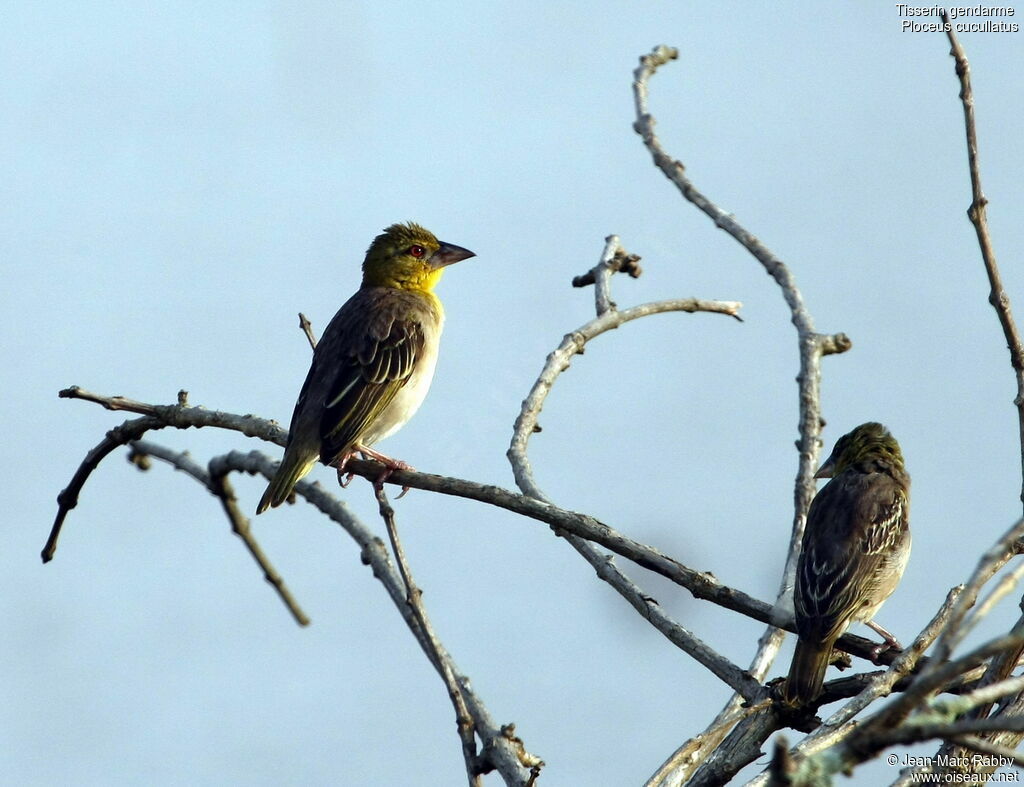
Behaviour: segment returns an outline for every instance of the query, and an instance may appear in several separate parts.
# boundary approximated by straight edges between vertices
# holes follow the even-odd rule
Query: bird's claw
[[[884,653],[890,650],[903,651],[903,646],[892,634],[872,620],[865,621],[866,625],[880,635],[884,641],[873,647],[870,653],[872,661],[879,666],[879,657]]]
[[[380,476],[373,482],[375,487],[381,488],[395,470],[407,471],[411,471],[415,469],[409,464],[401,460],[395,459],[369,448],[361,445],[358,450],[364,459],[372,459],[384,465],[384,470]],[[400,499],[409,491],[410,487],[403,486],[402,491],[395,499]]]
[[[880,661],[881,655],[891,650],[899,652],[903,650],[902,645],[895,638],[890,635],[885,641],[874,646],[871,650],[869,655],[873,663],[877,666],[883,666]]]
[[[377,489],[381,488],[394,471],[411,471],[415,469],[404,461],[393,458],[363,446],[357,446],[354,450],[345,454],[339,458],[334,466],[336,470],[339,484],[342,488],[346,488],[355,476],[355,473],[346,471],[347,465],[352,456],[358,453],[362,459],[376,461],[384,466],[384,470],[377,478],[370,481]],[[396,500],[404,496],[409,490],[410,486],[403,486],[400,494],[396,496]]]
[[[385,464],[385,469],[382,473],[373,483],[376,488],[381,488],[395,470],[412,470],[413,468],[406,463],[399,460],[391,460]],[[404,484],[401,491],[395,498],[397,500],[402,498],[411,488]]]

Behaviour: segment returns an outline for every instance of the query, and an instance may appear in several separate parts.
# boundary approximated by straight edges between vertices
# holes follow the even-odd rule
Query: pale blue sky
[[[550,349],[592,314],[592,294],[568,283],[596,262],[609,232],[643,257],[644,277],[614,282],[619,305],[684,295],[743,301],[744,325],[712,314],[655,316],[597,339],[550,396],[531,452],[540,485],[560,505],[593,514],[748,593],[772,600],[789,536],[795,467],[797,342],[779,291],[757,263],[676,194],[633,133],[632,72],[639,56],[662,42],[682,51],[652,82],[651,104],[663,142],[701,188],[789,264],[821,332],[846,331],[855,349],[823,364],[827,443],[863,420],[883,420],[901,441],[914,482],[914,552],[904,581],[878,619],[906,642],[1021,510],[1013,378],[966,212],[969,194],[958,87],[943,35],[902,33],[894,3],[369,3],[8,3],[0,33],[0,256],[7,272],[2,339],[8,437],[0,464],[7,486],[0,705],[4,779],[20,784],[461,784],[463,766],[446,693],[347,536],[302,506],[277,510],[255,522],[255,533],[314,621],[296,628],[205,491],[162,465],[142,476],[117,453],[89,481],[52,565],[37,560],[62,490],[85,454],[122,416],[55,396],[66,385],[167,404],[185,387],[194,404],[288,420],[309,359],[295,316],[302,309],[320,330],[358,284],[358,266],[371,237],[392,221],[414,219],[479,255],[451,270],[439,288],[449,316],[433,391],[415,420],[381,447],[424,470],[513,486],[505,453],[516,412]],[[544,785],[638,784],[718,710],[729,692],[635,616],[547,527],[477,505],[414,491],[397,504],[400,529],[437,630],[497,720],[514,723],[529,749],[547,760]],[[962,36],[973,66],[984,181],[993,236],[1011,298],[1024,293],[1022,35],[1006,33]],[[640,570],[629,570],[679,621],[744,667],[763,627],[693,599]],[[152,437],[200,459],[257,444],[233,433],[163,431]],[[358,480],[340,495],[381,534],[369,486]],[[254,508],[264,482],[242,477],[236,484],[246,510]]]

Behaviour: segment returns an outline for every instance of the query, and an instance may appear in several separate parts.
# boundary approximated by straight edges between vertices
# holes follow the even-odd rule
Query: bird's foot
[[[341,488],[346,488],[351,482],[355,474],[351,472],[347,472],[345,469],[350,458],[353,456],[354,452],[344,453],[334,464],[337,473],[338,483]]]
[[[396,459],[364,446],[359,446],[357,450],[362,454],[364,458],[371,458],[384,465],[385,468],[382,474],[373,482],[375,487],[382,487],[392,473],[398,470],[415,470],[411,465],[401,460]],[[410,487],[404,485],[401,492],[395,499],[400,499],[409,491]]]
[[[878,660],[881,654],[889,650],[903,651],[903,647],[897,639],[889,632],[878,624],[873,621],[866,621],[866,625],[880,635],[885,641],[872,648],[871,655],[872,660],[878,665]]]

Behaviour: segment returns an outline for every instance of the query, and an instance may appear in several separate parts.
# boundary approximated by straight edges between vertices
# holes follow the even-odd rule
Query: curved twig
[[[527,451],[530,437],[537,431],[537,422],[547,395],[559,375],[567,369],[573,356],[582,352],[587,342],[600,335],[631,321],[654,314],[670,312],[710,312],[728,315],[737,319],[741,304],[737,302],[709,301],[690,298],[667,300],[638,305],[621,311],[609,307],[599,316],[566,335],[558,347],[549,354],[541,372],[523,403],[513,428],[513,436],[507,455],[512,466],[516,484],[526,495],[541,500],[548,499],[535,482]],[[608,298],[602,290],[598,298]]]
[[[815,493],[814,475],[820,444],[820,432],[824,423],[820,411],[820,361],[824,355],[846,351],[853,345],[844,334],[824,335],[815,332],[813,322],[789,269],[759,240],[702,194],[685,175],[685,166],[665,151],[654,131],[655,121],[648,108],[648,82],[659,67],[679,57],[677,49],[659,45],[648,55],[642,56],[635,72],[633,85],[636,111],[634,129],[642,138],[656,165],[679,190],[683,197],[712,219],[716,226],[729,234],[757,259],[779,286],[791,313],[791,319],[797,331],[800,362],[800,370],[797,378],[799,389],[799,439],[797,443],[799,458],[794,495],[794,519],[787,559],[778,595],[780,600],[790,592],[808,508]],[[772,625],[762,636],[749,670],[756,678],[764,678],[782,642],[781,632]],[[733,697],[707,730],[704,753],[711,751],[721,741],[709,733],[721,730],[723,719],[733,716],[738,697]],[[685,777],[689,770],[666,777],[666,782]],[[688,760],[688,769],[702,760],[699,756]]]
[[[117,448],[128,444],[144,435],[147,431],[164,428],[167,424],[158,418],[150,416],[129,420],[107,432],[103,440],[89,451],[76,471],[67,487],[61,491],[57,498],[58,509],[49,535],[40,555],[44,564],[52,560],[55,554],[62,529],[68,513],[77,506],[80,493],[91,474],[107,456]],[[60,395],[65,396],[63,390]]]

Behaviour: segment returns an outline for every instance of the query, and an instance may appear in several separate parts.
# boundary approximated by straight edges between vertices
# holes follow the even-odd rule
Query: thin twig
[[[673,643],[751,703],[766,698],[766,690],[736,665],[712,649],[699,638],[671,618],[656,600],[646,594],[617,568],[612,557],[598,552],[590,543],[574,537],[570,542],[594,568],[599,578],[609,584],[634,607],[640,615]]]
[[[701,311],[728,315],[737,319],[741,303],[687,299],[677,299],[644,304],[623,310],[609,309],[599,316],[566,335],[559,346],[547,356],[545,365],[524,402],[514,425],[513,437],[507,453],[517,485],[526,495],[541,500],[547,499],[534,480],[533,473],[527,450],[530,437],[538,430],[538,419],[548,393],[559,375],[569,367],[572,358],[583,350],[588,341],[608,331],[615,329],[628,322],[654,314],[680,311],[690,313]]]
[[[975,603],[982,588],[1016,553],[1015,545],[1024,534],[1024,517],[1015,523],[981,558],[958,601],[948,624],[937,642],[935,656],[932,665],[936,667],[948,659],[957,645],[963,640],[971,627],[963,624],[968,613]]]
[[[275,590],[298,624],[302,626],[308,625],[310,621],[252,534],[249,522],[239,507],[232,488],[226,477],[227,470],[222,468],[217,459],[211,460],[209,472],[189,457],[187,453],[175,451],[148,441],[136,440],[130,444],[131,450],[128,457],[130,461],[143,468],[139,460],[145,457],[159,459],[193,478],[219,499],[231,524],[232,530],[242,541],[262,571],[265,579]]]
[[[1019,563],[1016,567],[1002,575],[990,590],[985,598],[981,601],[964,622],[963,628],[969,631],[974,629],[998,604],[1002,600],[1016,589],[1024,575],[1024,563]]]
[[[947,12],[943,9],[942,14],[961,90],[959,95],[963,109],[972,197],[967,214],[974,228],[990,287],[988,302],[996,311],[1010,355],[1010,361],[1016,377],[1017,393],[1014,402],[1017,408],[1019,440],[1021,451],[1022,485],[1021,498],[1024,502],[1024,350],[1010,306],[1009,298],[1003,286],[987,221],[987,199],[984,194],[981,182],[976,121],[969,61],[956,36]],[[1024,643],[1018,647],[1010,649],[992,658],[981,681],[982,685],[1004,680],[1015,667],[1024,647]],[[947,742],[938,750],[937,757],[954,762],[967,755],[965,742],[957,740]],[[959,629],[954,629],[952,634],[960,639],[986,612],[986,603]],[[1004,705],[1003,714],[1013,715],[1020,712],[1020,695]],[[991,706],[982,706],[969,713],[970,718],[984,718],[991,710]],[[1001,735],[1004,743],[1019,744],[1021,735]],[[992,770],[985,768],[974,768],[978,774]],[[989,599],[994,599],[999,591],[998,586]],[[987,741],[988,746],[1002,745]]]
[[[77,506],[80,493],[91,474],[108,455],[117,448],[139,438],[148,431],[164,428],[167,424],[158,418],[149,416],[127,421],[107,432],[103,440],[90,450],[77,469],[67,487],[61,491],[57,498],[58,508],[51,530],[41,554],[42,562],[47,563],[53,559],[64,523],[69,512]]]
[[[581,352],[588,340],[629,320],[666,310],[682,308],[687,311],[699,304],[713,305],[712,311],[723,311],[738,319],[739,304],[692,301],[649,304],[619,312],[611,296],[611,275],[623,269],[635,278],[640,275],[637,255],[629,255],[622,249],[618,236],[609,234],[599,261],[590,271],[573,279],[573,287],[595,284],[595,319],[565,337],[561,345],[549,355],[515,422],[512,442],[507,453],[518,487],[526,496],[546,505],[551,504],[534,479],[528,456],[529,439],[539,428],[537,421],[545,399],[559,375],[569,367],[570,358]],[[664,613],[653,600],[622,573],[610,556],[601,555],[592,545],[577,535],[556,530],[594,567],[598,575],[629,602],[639,613],[669,639],[729,685],[749,702],[765,697],[766,693],[759,683],[708,646]]]
[[[307,317],[300,311],[298,315],[300,328],[304,333],[311,348],[311,349],[315,350],[317,340],[313,332],[311,323]]]
[[[955,34],[947,12],[943,10],[942,15],[961,87],[960,96],[963,107],[969,167],[972,191],[972,202],[966,214],[974,226],[990,286],[989,302],[996,312],[1006,340],[1017,383],[1017,393],[1014,402],[1018,410],[1019,438],[1021,449],[1022,491],[1020,500],[1024,501],[1024,347],[1010,308],[1010,300],[1003,286],[987,222],[986,208],[988,201],[982,189],[978,156],[978,143],[974,109],[974,100],[970,76],[970,66],[965,53]]]
[[[446,659],[422,603],[422,592],[415,583],[398,533],[393,509],[388,500],[383,484],[375,483],[374,489],[379,508],[379,512],[385,524],[394,554],[406,591],[406,601],[429,647],[428,656],[444,682],[456,713],[457,728],[461,743],[468,780],[470,787],[482,787],[483,782],[479,767],[474,727],[453,667]]]
[[[593,284],[595,288],[595,304],[598,317],[611,309],[616,309],[616,304],[611,300],[610,287],[611,274],[618,272],[626,273],[633,278],[638,278],[643,271],[638,263],[641,258],[637,255],[628,253],[621,247],[619,237],[613,234],[606,237],[606,245],[598,264],[585,273],[573,278],[571,286],[579,288]]]
[[[148,431],[162,429],[169,426],[181,429],[211,426],[236,430],[247,436],[260,438],[284,446],[287,434],[276,423],[249,415],[243,416],[188,406],[186,392],[180,391],[177,405],[154,405],[118,396],[102,396],[76,386],[72,386],[57,393],[60,398],[79,399],[99,404],[108,410],[134,412],[147,417],[127,421],[107,432],[103,440],[88,453],[76,471],[70,483],[58,496],[58,510],[47,541],[41,553],[42,561],[46,563],[53,559],[61,532],[68,513],[77,506],[79,494],[85,483],[102,460],[118,447],[139,439]]]
[[[407,601],[406,585],[392,561],[384,543],[340,501],[316,482],[301,480],[296,484],[295,493],[344,529],[360,548],[362,562],[371,567],[374,577],[380,582],[423,651],[432,662],[438,652],[457,679],[476,732],[483,742],[479,762],[480,771],[498,770],[507,785],[529,785],[542,765],[542,760],[526,751],[522,741],[514,733],[514,725],[499,725],[494,721],[486,707],[457,668],[452,657],[439,641],[430,642]],[[225,469],[270,477],[276,470],[276,463],[259,451],[232,451],[219,458]],[[380,469],[377,465],[374,477],[380,476]]]

